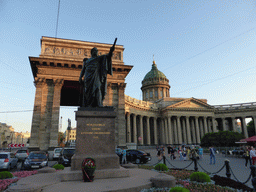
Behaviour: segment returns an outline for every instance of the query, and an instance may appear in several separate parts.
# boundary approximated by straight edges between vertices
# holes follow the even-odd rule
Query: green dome
[[[145,76],[143,80],[143,81],[154,78],[165,78],[167,79],[165,75],[160,71],[158,70],[156,65],[154,60],[152,66],[151,72],[150,70]]]

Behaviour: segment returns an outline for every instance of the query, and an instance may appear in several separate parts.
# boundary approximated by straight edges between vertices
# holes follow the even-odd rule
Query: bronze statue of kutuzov
[[[84,58],[83,62],[83,66],[82,70],[80,74],[79,83],[84,86],[83,87],[83,95],[81,103],[81,107],[103,107],[103,101],[105,96],[107,92],[107,74],[113,75],[112,74],[112,56],[114,49],[115,51],[115,46],[117,39],[116,37],[115,41],[108,54],[104,55],[98,56],[98,52],[97,48],[94,47],[91,51],[91,58],[87,59],[88,58]],[[82,79],[84,75],[84,80],[82,80]]]

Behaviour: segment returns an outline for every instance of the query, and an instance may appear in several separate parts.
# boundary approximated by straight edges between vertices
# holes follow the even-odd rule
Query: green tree
[[[250,137],[255,135],[255,130],[253,120],[252,120],[247,124],[248,136]]]
[[[201,140],[201,146],[206,147],[214,146],[219,147],[228,147],[237,145],[234,143],[244,138],[245,137],[241,134],[237,132],[229,131],[220,131],[218,132],[212,133],[208,133],[204,135],[204,136]]]
[[[58,143],[59,147],[60,145],[65,138],[64,137],[64,133],[62,132],[58,132]]]

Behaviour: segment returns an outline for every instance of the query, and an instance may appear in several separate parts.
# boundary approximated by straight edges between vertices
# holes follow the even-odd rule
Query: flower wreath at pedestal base
[[[96,164],[94,159],[89,157],[87,158],[85,158],[82,163],[82,167],[83,179],[84,182],[92,182],[94,180],[94,176],[93,175],[95,171],[96,167]]]

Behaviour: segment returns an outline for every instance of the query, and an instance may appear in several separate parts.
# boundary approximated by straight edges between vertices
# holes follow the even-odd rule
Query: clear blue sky
[[[126,80],[127,85],[125,94],[138,99],[142,98],[140,89],[142,80],[151,67],[154,53],[157,66],[168,78],[171,86],[170,92],[172,97],[194,98],[206,98],[210,105],[228,104],[250,102],[255,102],[256,79],[256,42],[255,38],[256,10],[254,0],[229,0],[225,1],[219,0],[170,1],[164,0],[160,1],[152,0],[93,0],[89,1],[77,0],[60,0],[59,23],[57,33],[57,38],[62,38],[95,42],[113,43],[115,37],[119,38],[117,44],[123,45],[125,49],[124,54],[124,64],[134,66]],[[42,36],[55,37],[57,20],[58,0],[0,0],[0,118],[0,122],[13,126],[16,131],[30,131],[35,92],[32,74],[28,57],[33,56],[38,57],[41,51],[40,40]],[[72,126],[75,127],[74,108],[61,107],[62,125],[62,131],[66,130],[68,117],[72,119]],[[14,111],[27,111],[28,112],[14,112]]]

